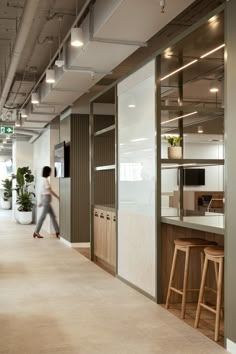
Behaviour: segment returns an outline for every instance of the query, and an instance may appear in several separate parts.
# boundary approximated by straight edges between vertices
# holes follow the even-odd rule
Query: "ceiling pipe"
[[[40,0],[27,0],[23,14],[20,24],[19,30],[17,31],[17,35],[13,49],[11,59],[4,85],[0,101],[0,113],[4,106],[6,101],[13,81],[18,65],[31,28],[36,12]]]
[[[71,27],[62,41],[60,46],[52,58],[45,70],[40,77],[32,89],[24,102],[21,107],[21,109],[23,109],[30,99],[31,95],[32,92],[37,89],[38,86],[43,79],[48,68],[54,63],[62,49],[67,40],[70,38],[71,32],[71,28],[75,27],[77,24],[81,19],[87,9],[92,3],[95,0],[87,0],[73,23]],[[33,1],[35,0],[31,0]],[[40,0],[36,0],[38,1]]]

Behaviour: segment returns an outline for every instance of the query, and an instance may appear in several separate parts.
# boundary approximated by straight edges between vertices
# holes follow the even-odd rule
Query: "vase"
[[[22,211],[18,211],[18,220],[20,224],[31,224],[32,222],[32,211],[26,212]]]
[[[168,158],[171,159],[181,159],[182,157],[182,147],[180,146],[171,147],[173,146],[169,147],[168,148]]]

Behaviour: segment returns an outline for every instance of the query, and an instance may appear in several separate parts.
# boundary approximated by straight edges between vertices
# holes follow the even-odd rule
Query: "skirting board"
[[[235,343],[232,341],[228,339],[226,341],[226,348],[228,352],[232,354],[236,354],[236,343]]]
[[[60,238],[61,242],[62,242],[66,245],[71,248],[89,248],[90,246],[90,242],[84,243],[86,242],[72,243],[65,239],[61,237]]]

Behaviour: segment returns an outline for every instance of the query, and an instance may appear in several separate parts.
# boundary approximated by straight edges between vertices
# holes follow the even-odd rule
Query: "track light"
[[[79,28],[75,27],[77,28],[72,28],[71,31],[71,45],[75,47],[80,47],[84,45],[84,37],[82,28]]]
[[[38,104],[39,102],[39,94],[37,92],[33,92],[31,95],[31,103],[34,104]]]
[[[26,118],[28,116],[27,113],[26,109],[22,109],[21,112],[21,116],[22,118]]]
[[[55,70],[53,69],[48,69],[46,72],[46,82],[50,84],[55,83],[56,79],[55,81]]]

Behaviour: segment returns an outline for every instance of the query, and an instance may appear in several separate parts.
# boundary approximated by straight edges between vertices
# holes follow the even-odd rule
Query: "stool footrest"
[[[205,304],[201,303],[200,302],[200,306],[210,311],[215,314],[216,314],[216,309],[213,308]]]

